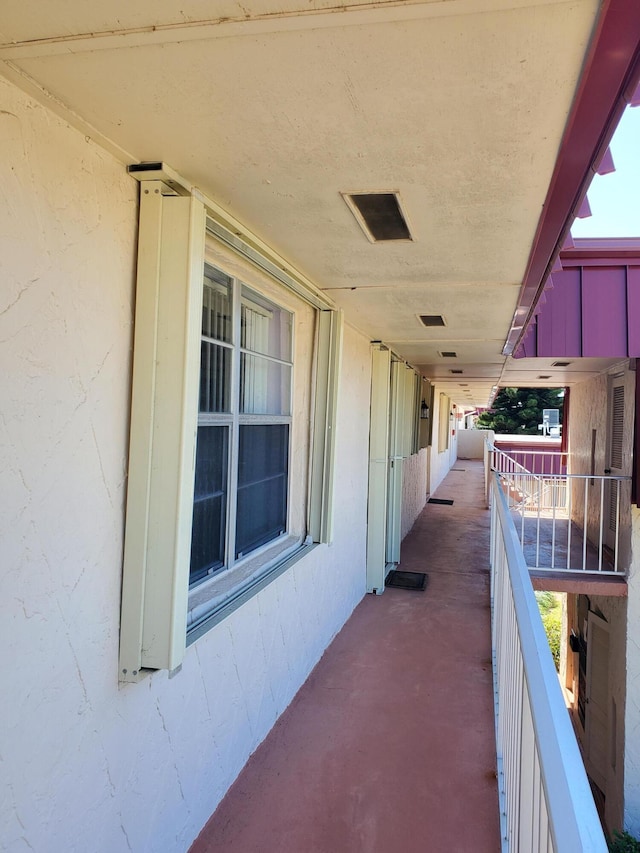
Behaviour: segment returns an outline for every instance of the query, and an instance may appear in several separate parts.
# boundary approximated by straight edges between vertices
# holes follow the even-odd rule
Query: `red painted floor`
[[[428,504],[403,544],[401,569],[428,572],[429,582],[425,593],[389,589],[381,596],[366,595],[263,744],[256,751],[192,847],[191,853],[230,851],[240,853],[486,853],[500,851],[492,692],[488,558],[489,512],[484,508],[482,464],[460,460],[434,496],[454,499],[453,507]]]

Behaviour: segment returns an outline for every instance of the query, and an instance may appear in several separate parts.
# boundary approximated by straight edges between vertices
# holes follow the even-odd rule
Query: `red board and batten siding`
[[[582,258],[570,251],[561,255],[563,269],[553,274],[545,292],[545,300],[514,357],[574,358],[581,357],[613,358],[640,357],[640,254],[632,258],[614,258],[603,251],[599,258]]]
[[[545,291],[545,299],[513,357],[543,357],[556,359],[586,357],[615,358],[640,358],[640,241],[635,239],[603,239],[599,240],[575,240],[573,246],[560,254],[562,269],[552,275]],[[633,471],[632,476],[632,501],[640,507],[640,371],[636,371]]]
[[[561,439],[536,437],[527,440],[527,436],[515,436],[503,434],[495,434],[494,445],[532,473],[537,474],[562,475],[567,473],[566,462],[566,455],[562,450]]]

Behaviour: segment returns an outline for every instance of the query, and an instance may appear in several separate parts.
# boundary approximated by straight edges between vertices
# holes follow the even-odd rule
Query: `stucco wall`
[[[610,378],[607,373],[572,387],[570,400],[569,447],[569,474],[591,474],[592,431],[596,430],[594,474],[602,475],[607,464],[608,396]],[[623,470],[626,475],[631,474],[635,385],[635,378],[632,371],[625,369],[625,397],[623,455]],[[621,487],[620,521],[619,564],[624,567],[628,566],[630,541],[629,534],[631,521],[629,512],[630,494],[630,485],[624,483]],[[600,494],[599,481],[594,481],[594,485],[588,488],[588,538],[594,543],[598,543],[600,524]],[[572,517],[582,528],[584,516],[584,480],[572,480]]]
[[[403,539],[411,529],[417,517],[424,507],[426,502],[427,482],[427,452],[426,448],[403,460],[403,483],[401,529],[401,535]]]
[[[467,429],[458,430],[457,437],[458,442],[457,447],[458,458],[463,459],[484,459],[484,451],[485,443],[487,439],[491,440],[494,435],[493,430]]]
[[[609,627],[609,684],[607,693],[609,698],[609,746],[611,751],[607,765],[607,774],[605,816],[607,824],[610,828],[621,828],[623,819],[624,786],[625,710],[626,684],[626,638],[627,600],[622,597],[590,596],[590,609],[605,618]],[[616,718],[613,722],[613,702],[616,709]],[[615,756],[613,753],[614,733],[615,731]],[[576,631],[581,627],[576,625]]]
[[[433,428],[432,435],[432,443],[430,447],[429,474],[428,490],[431,495],[444,479],[457,457],[457,446],[458,432],[456,420],[449,420],[449,448],[439,452],[438,432],[440,413],[440,392],[446,393],[446,390],[434,385],[434,401],[432,417]]]
[[[627,698],[625,712],[625,730],[628,734],[625,740],[625,756],[624,763],[625,785],[624,825],[636,838],[640,836],[640,738],[637,734],[640,730],[640,510],[634,506],[631,511],[632,528],[630,569],[628,577],[627,621],[626,672]]]
[[[137,204],[136,186],[120,163],[0,79],[4,148],[0,163],[4,193],[0,349],[2,364],[2,456],[5,461],[0,519],[3,547],[0,627],[4,660],[0,729],[3,799],[1,846],[12,853],[36,849],[40,853],[115,853],[119,851],[184,853],[248,757],[272,726],[364,593],[366,501],[370,359],[368,340],[347,327],[339,398],[334,543],[317,549],[188,649],[182,670],[172,678],[160,671],[136,684],[117,686],[117,661],[129,399]]]
[[[622,565],[629,566],[627,599],[619,598],[591,597],[592,609],[598,608],[606,618],[610,629],[609,693],[617,705],[615,770],[608,766],[606,817],[610,827],[621,826],[624,817],[624,825],[640,836],[640,745],[636,734],[640,726],[640,584],[638,577],[640,568],[640,511],[630,508],[629,489],[625,486],[625,498],[621,500],[620,560]],[[606,465],[608,398],[609,376],[603,375],[572,387],[570,402],[569,445],[569,472],[575,474],[590,474],[592,430],[596,430],[595,459],[595,474],[602,474]],[[625,369],[625,400],[623,457],[626,473],[630,473],[633,431],[634,373]],[[597,540],[599,524],[599,492],[595,493],[589,504],[588,512],[590,537]],[[574,484],[573,516],[582,525],[582,486]]]

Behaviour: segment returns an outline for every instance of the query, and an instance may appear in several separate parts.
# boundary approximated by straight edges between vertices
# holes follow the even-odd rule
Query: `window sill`
[[[252,555],[229,571],[224,571],[199,585],[190,591],[187,618],[187,647],[193,643],[213,627],[218,624],[314,548],[317,544],[301,542],[297,537],[289,535],[281,538],[270,544],[258,553]]]

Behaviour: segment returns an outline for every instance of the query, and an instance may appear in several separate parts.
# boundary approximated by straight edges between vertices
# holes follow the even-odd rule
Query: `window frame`
[[[229,281],[231,329],[228,342],[201,333],[201,340],[214,346],[223,347],[230,352],[229,369],[228,411],[212,412],[202,411],[199,405],[197,427],[216,426],[227,428],[226,485],[224,523],[225,532],[222,564],[189,581],[190,591],[223,571],[230,571],[246,558],[285,535],[290,529],[291,516],[292,442],[293,401],[294,391],[295,320],[296,312],[261,292],[256,285],[249,284],[239,274],[226,272],[223,260],[218,265],[205,257],[203,295],[207,280],[207,268],[224,276]],[[237,554],[238,482],[240,462],[240,434],[242,426],[281,425],[288,425],[287,450],[287,498],[284,532],[242,554]],[[287,366],[289,370],[287,413],[272,414],[243,412],[242,356],[247,355]],[[251,304],[252,293],[290,316],[289,360],[257,353],[242,344],[242,307]]]
[[[317,545],[331,542],[333,480],[338,373],[341,355],[342,313],[321,291],[217,205],[163,164],[144,164],[129,170],[141,183],[132,402],[122,598],[119,675],[120,681],[138,681],[152,669],[178,669],[188,646]],[[306,508],[307,536],[293,547],[276,549],[272,559],[265,553],[273,543],[258,548],[257,568],[199,610],[197,622],[187,629],[190,560],[199,388],[203,273],[207,231],[229,252],[270,280],[282,293],[291,292],[315,310],[316,336],[315,368],[309,393],[312,401],[309,442],[309,478]],[[250,280],[246,287],[260,293]]]

